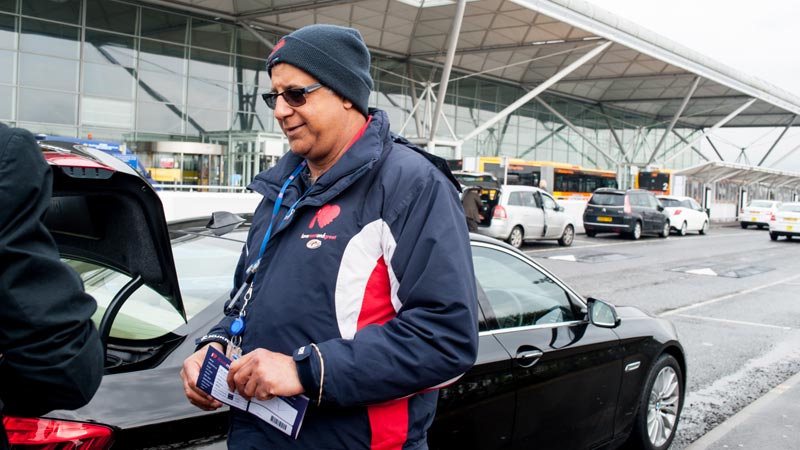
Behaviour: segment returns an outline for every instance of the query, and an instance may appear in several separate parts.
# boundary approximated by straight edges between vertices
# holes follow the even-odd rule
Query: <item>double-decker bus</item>
[[[543,187],[548,190],[558,199],[584,198],[588,199],[595,189],[603,187],[617,188],[616,174],[613,170],[589,169],[576,165],[547,161],[529,161],[513,158],[507,158],[507,167],[502,167],[502,157],[464,157],[463,162],[463,167],[468,170],[493,173],[503,184]]]
[[[640,171],[635,178],[634,184],[635,188],[648,190],[656,194],[667,195],[671,195],[673,192],[673,186],[674,182],[673,175],[674,170],[666,169],[653,169],[655,170],[644,171]]]

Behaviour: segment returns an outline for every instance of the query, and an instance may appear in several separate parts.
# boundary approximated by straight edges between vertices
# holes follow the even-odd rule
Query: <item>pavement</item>
[[[743,409],[690,445],[684,450],[717,450],[740,449],[777,450],[800,450],[800,372],[774,388],[766,394]]]

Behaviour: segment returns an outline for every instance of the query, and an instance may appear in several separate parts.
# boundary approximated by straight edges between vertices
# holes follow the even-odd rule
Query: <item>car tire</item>
[[[681,236],[685,236],[687,234],[688,226],[686,222],[684,221],[681,226],[682,227],[678,230],[678,234]]]
[[[561,246],[571,246],[574,239],[574,229],[572,225],[567,225],[564,230],[561,237],[558,240],[558,244]]]
[[[744,229],[748,228],[748,224],[743,222],[741,222],[740,225],[742,229]]]
[[[675,436],[684,399],[684,384],[681,367],[676,359],[672,355],[664,354],[659,357],[651,368],[645,382],[629,442],[628,448],[632,448],[644,450],[665,450],[669,448]]]
[[[641,236],[642,232],[642,227],[641,222],[635,220],[633,230],[631,231],[629,235],[630,239],[634,240],[638,240]]]
[[[588,230],[585,232],[587,237],[592,237],[592,238],[596,236],[596,231],[588,231]]]
[[[515,226],[512,230],[507,240],[510,245],[516,248],[521,248],[523,241],[523,229],[519,226]]]
[[[770,239],[773,241],[777,241],[779,236],[777,234],[773,233],[770,232]]]
[[[700,236],[701,235],[704,235],[708,233],[709,226],[708,221],[704,221],[704,223],[702,227],[699,231]]]
[[[660,230],[659,235],[661,238],[665,238],[669,236],[671,228],[670,222],[666,221],[663,226],[661,232]]]

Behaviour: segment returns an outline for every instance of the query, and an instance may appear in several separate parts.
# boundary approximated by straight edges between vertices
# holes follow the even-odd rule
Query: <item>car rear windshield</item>
[[[455,175],[456,179],[466,186],[479,186],[485,188],[499,188],[500,186],[499,182],[495,178],[490,175],[469,175],[459,174]]]
[[[676,207],[687,206],[683,204],[682,205],[681,201],[676,199],[660,198],[659,200],[664,207]]]
[[[624,194],[614,193],[599,193],[595,192],[592,196],[589,202],[591,204],[605,206],[624,206]]]
[[[781,206],[778,210],[784,212],[791,212],[800,213],[800,203],[794,203],[790,204],[785,204]]]
[[[753,201],[747,206],[752,207],[764,208],[768,208],[772,207],[773,203],[774,202],[766,201]]]

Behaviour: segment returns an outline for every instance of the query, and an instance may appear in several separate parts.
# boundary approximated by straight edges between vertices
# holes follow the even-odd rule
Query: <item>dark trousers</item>
[[[477,232],[478,228],[478,223],[477,221],[473,219],[467,218],[467,222],[468,230],[471,232]]]

